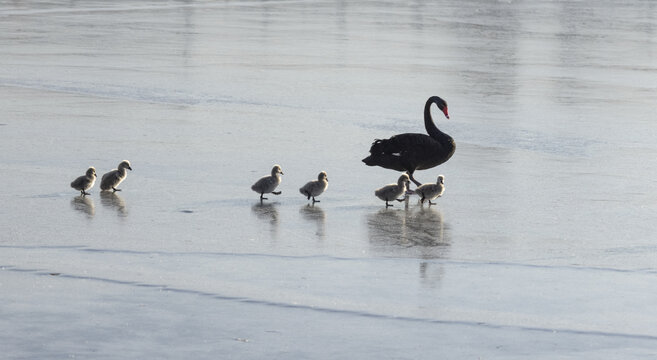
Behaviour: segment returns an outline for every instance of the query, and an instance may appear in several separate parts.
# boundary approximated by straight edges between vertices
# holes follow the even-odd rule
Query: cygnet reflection
[[[418,273],[421,284],[428,288],[436,288],[443,278],[444,270],[441,262],[433,260],[447,258],[451,242],[448,226],[444,223],[442,213],[434,208],[424,207],[412,207],[403,210],[383,209],[367,216],[367,220],[370,245],[372,253],[385,256],[406,257],[425,259],[420,263]]]
[[[398,256],[411,256],[429,259],[444,258],[449,250],[450,242],[441,212],[432,208],[412,207],[401,210],[388,208],[380,210],[367,216],[369,239],[372,250],[376,253]]]
[[[308,221],[316,224],[316,234],[320,240],[324,240],[326,236],[326,215],[324,211],[320,207],[312,203],[302,206],[299,211],[303,218]]]
[[[279,213],[277,209],[277,203],[272,203],[260,202],[253,205],[251,209],[257,218],[270,224],[270,231],[275,238],[278,233],[280,222]]]
[[[123,198],[115,192],[101,191],[100,194],[101,200],[101,204],[106,207],[115,210],[120,217],[126,217],[128,214],[126,204]]]
[[[95,214],[95,206],[93,200],[89,197],[82,195],[74,197],[71,201],[71,207],[75,210],[85,213],[89,217],[93,217]]]

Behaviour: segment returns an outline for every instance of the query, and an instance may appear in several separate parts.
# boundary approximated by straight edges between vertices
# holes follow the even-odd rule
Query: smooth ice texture
[[[439,2],[317,1],[86,1],[0,2],[0,12],[0,344],[3,358],[242,359],[425,359],[448,358],[586,359],[651,357],[657,352],[657,241],[655,237],[657,154],[657,3],[650,1],[446,1]],[[450,120],[433,108],[438,127],[456,139],[456,153],[445,165],[414,174],[421,183],[444,173],[450,185],[434,207],[419,206],[417,195],[386,210],[372,190],[397,179],[400,173],[361,164],[373,140],[405,132],[423,132],[423,104],[430,95],[442,96],[449,104]],[[97,186],[83,199],[68,184],[92,164],[100,174],[113,169],[120,159],[130,159],[134,168],[118,193],[100,193]],[[277,163],[283,167],[282,194],[260,204],[250,185]],[[296,190],[323,169],[330,174],[330,188],[313,207]]]

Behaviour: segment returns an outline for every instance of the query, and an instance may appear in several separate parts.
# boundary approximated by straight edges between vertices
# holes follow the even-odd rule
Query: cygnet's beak
[[[129,165],[127,168],[132,171],[132,169]]]

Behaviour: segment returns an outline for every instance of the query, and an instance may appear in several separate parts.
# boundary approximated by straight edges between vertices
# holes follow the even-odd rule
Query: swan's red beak
[[[447,119],[449,119],[448,108],[446,107],[445,106],[443,110],[442,108],[442,110]]]

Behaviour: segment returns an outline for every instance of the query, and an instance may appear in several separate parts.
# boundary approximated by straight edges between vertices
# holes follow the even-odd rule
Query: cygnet
[[[256,183],[252,185],[251,189],[256,192],[260,194],[260,200],[267,200],[263,195],[266,193],[271,193],[275,195],[279,195],[282,193],[274,191],[281,182],[281,175],[283,175],[282,168],[278,165],[274,165],[271,171],[271,175],[262,177]]]
[[[312,198],[313,203],[320,201],[315,199],[315,197],[320,195],[327,189],[328,185],[327,172],[323,171],[319,173],[317,180],[310,181],[303,186],[299,190],[302,195],[307,196],[308,201]]]
[[[129,160],[124,160],[118,165],[118,169],[114,169],[107,173],[102,176],[100,186],[101,190],[106,191],[113,190],[114,192],[121,191],[121,189],[117,189],[118,185],[126,178],[127,174],[126,169],[132,170]]]
[[[397,184],[391,184],[387,185],[375,190],[375,195],[380,199],[386,201],[386,207],[394,205],[388,203],[388,201],[396,200],[401,202],[405,200],[405,197],[401,199],[398,199],[401,195],[405,193],[410,181],[408,174],[402,174],[399,178]]]
[[[95,167],[89,167],[85,175],[78,177],[69,185],[73,188],[80,191],[82,196],[89,195],[86,191],[92,188],[95,183],[97,177]]]
[[[427,201],[428,199],[429,205],[433,205],[432,200],[442,195],[445,189],[444,182],[444,175],[439,175],[436,183],[427,183],[420,186],[414,191],[421,199],[422,205],[426,199]]]

